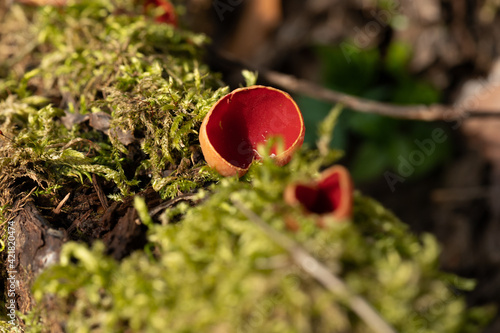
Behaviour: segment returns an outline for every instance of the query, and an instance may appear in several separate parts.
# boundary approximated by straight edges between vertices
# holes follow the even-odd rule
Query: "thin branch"
[[[178,196],[175,198],[162,203],[155,207],[150,210],[149,214],[153,217],[165,210],[165,209],[170,207],[175,204],[181,201],[192,201],[196,198],[196,194],[185,194]]]
[[[358,97],[323,87],[307,80],[299,79],[293,76],[261,68],[257,68],[244,63],[226,54],[217,53],[213,51],[216,57],[227,66],[239,67],[244,68],[258,72],[261,77],[270,83],[290,92],[304,95],[328,102],[333,103],[339,103],[355,111],[385,116],[395,118],[428,121],[452,121],[472,117],[500,117],[500,112],[474,110],[470,111],[459,107],[439,104],[425,105],[399,105],[375,101],[360,97]]]
[[[386,103],[371,100],[346,94],[338,91],[328,89],[308,81],[296,78],[292,76],[272,71],[264,71],[258,73],[266,80],[288,91],[301,94],[321,100],[333,103],[339,103],[349,108],[359,112],[375,114],[396,118],[430,121],[443,120],[451,120],[460,118],[464,114],[453,108],[438,104],[405,106]],[[490,116],[494,113],[486,113]]]
[[[1,136],[11,141],[12,142],[14,142],[13,139],[8,136],[6,136],[0,129],[0,136]]]
[[[448,188],[444,188],[436,189],[431,193],[431,197],[433,201],[443,203],[457,201],[471,201],[473,200],[487,198],[489,194],[494,188],[493,186],[469,186],[471,187]]]
[[[234,198],[230,199],[236,207],[251,221],[260,227],[267,235],[288,252],[294,262],[331,292],[345,302],[374,332],[381,333],[396,333],[395,329],[391,327],[371,305],[363,298],[353,293],[345,283],[339,278],[333,274],[321,263],[300,246],[300,245],[291,239],[273,229],[257,215],[238,200]]]
[[[92,174],[92,183],[96,192],[98,196],[98,198],[102,206],[105,210],[109,208],[109,204],[108,203],[107,198],[99,182],[96,174]]]
[[[72,192],[68,192],[67,194],[61,201],[53,211],[54,214],[59,214],[61,212],[62,208],[69,198],[71,193]]]

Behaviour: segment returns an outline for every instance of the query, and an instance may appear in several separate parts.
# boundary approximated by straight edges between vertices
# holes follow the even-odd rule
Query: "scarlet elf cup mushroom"
[[[174,7],[169,0],[145,0],[144,5],[143,5],[146,12],[150,8],[160,8],[162,12],[161,14],[155,17],[155,21],[159,23],[164,23],[169,24],[177,28],[178,24],[177,15]]]
[[[212,107],[201,125],[199,138],[203,154],[208,164],[223,176],[244,176],[253,160],[262,158],[258,152],[258,146],[265,143],[272,137],[280,137],[283,141],[283,150],[279,151],[278,145],[274,145],[271,150],[271,154],[276,164],[281,166],[287,164],[291,159],[294,152],[301,147],[304,140],[305,129],[302,115],[297,105],[290,95],[278,89],[262,86],[253,86],[237,89],[223,97]]]
[[[299,183],[291,184],[285,189],[284,196],[285,201],[291,205],[301,205],[305,211],[319,215],[318,224],[321,227],[326,227],[325,222],[327,216],[333,217],[336,220],[344,220],[350,218],[352,214],[353,194],[353,182],[347,169],[340,165],[335,165],[322,172],[318,181],[311,183]]]

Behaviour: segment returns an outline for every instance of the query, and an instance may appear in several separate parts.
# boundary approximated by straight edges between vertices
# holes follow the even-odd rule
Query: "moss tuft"
[[[47,6],[29,9],[14,2],[0,25],[0,64],[0,130],[6,135],[0,138],[0,223],[7,222],[18,207],[12,207],[16,195],[43,197],[51,207],[62,199],[65,189],[73,189],[82,184],[90,188],[95,174],[106,179],[105,192],[114,201],[153,188],[163,199],[180,197],[189,192],[193,201],[172,201],[159,218],[148,215],[148,203],[136,197],[135,207],[148,230],[148,244],[119,262],[107,256],[105,246],[98,240],[91,246],[71,241],[63,247],[59,263],[45,270],[36,280],[32,290],[38,304],[29,313],[21,316],[28,332],[165,332],[365,332],[369,329],[342,300],[327,291],[310,276],[294,265],[288,253],[243,214],[230,200],[237,199],[281,234],[294,240],[344,280],[353,291],[366,299],[400,332],[476,332],[492,314],[490,309],[466,309],[463,296],[452,291],[470,289],[470,282],[439,272],[437,262],[439,247],[430,234],[417,238],[395,217],[374,200],[356,194],[353,221],[346,223],[335,223],[327,230],[317,229],[313,216],[286,205],[282,197],[284,188],[291,182],[311,180],[325,167],[335,162],[342,153],[328,149],[339,108],[333,111],[320,128],[322,136],[316,150],[303,150],[285,167],[277,167],[269,158],[254,164],[242,179],[218,177],[203,161],[197,137],[200,124],[210,108],[228,90],[201,60],[204,36],[154,22],[143,15],[138,1],[82,0],[72,1],[63,9]],[[286,229],[290,218],[301,227],[294,233]],[[255,82],[256,74],[244,72],[248,84]]]

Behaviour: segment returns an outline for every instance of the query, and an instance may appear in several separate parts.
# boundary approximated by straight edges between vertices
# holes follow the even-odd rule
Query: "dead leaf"
[[[65,116],[61,117],[61,121],[65,127],[69,130],[73,128],[74,125],[77,125],[82,123],[88,120],[89,119],[89,115],[88,114],[84,115],[81,114],[76,112],[77,113],[72,113],[66,110],[65,112]]]
[[[118,128],[113,128],[109,130],[109,135],[114,137],[115,138],[124,145],[126,146],[136,141],[136,139],[132,133],[131,131],[125,130]]]
[[[64,116],[60,119],[66,128],[71,129],[75,125],[81,124],[86,121],[89,121],[89,125],[96,130],[100,131],[109,136],[113,136],[115,138],[125,146],[129,145],[135,141],[136,139],[131,131],[126,130],[118,128],[110,128],[110,125],[112,118],[108,113],[102,112],[96,112],[84,115],[77,113],[73,113],[66,111]]]

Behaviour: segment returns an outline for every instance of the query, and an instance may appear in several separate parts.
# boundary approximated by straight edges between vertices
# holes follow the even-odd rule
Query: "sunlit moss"
[[[21,316],[28,332],[50,332],[62,327],[69,332],[365,332],[369,329],[345,304],[293,264],[288,253],[243,214],[230,200],[237,199],[281,233],[293,239],[345,281],[354,292],[365,298],[400,332],[473,332],[487,320],[491,312],[483,309],[466,310],[463,297],[453,294],[448,284],[465,289],[466,285],[461,279],[439,272],[437,262],[439,247],[431,235],[416,237],[395,217],[374,200],[356,193],[353,220],[324,230],[317,228],[313,217],[285,204],[282,198],[284,187],[292,181],[309,181],[342,154],[327,149],[339,110],[334,110],[321,127],[320,150],[303,150],[286,167],[278,167],[269,159],[254,164],[243,178],[220,178],[207,168],[200,155],[197,131],[208,109],[228,90],[200,59],[205,36],[152,22],[144,17],[134,1],[111,1],[81,0],[61,9],[42,7],[30,14],[27,23],[32,39],[22,39],[35,45],[28,66],[22,67],[24,72],[8,73],[0,78],[0,128],[8,138],[1,138],[0,155],[2,207],[9,207],[8,189],[19,179],[29,180],[39,196],[54,192],[61,187],[88,182],[92,174],[100,175],[114,184],[114,191],[108,195],[115,200],[149,186],[166,198],[197,190],[194,206],[182,201],[164,211],[156,224],[151,223],[145,203],[137,198],[136,207],[149,229],[147,246],[119,262],[105,255],[104,245],[97,240],[91,247],[71,241],[62,248],[60,263],[44,271],[34,283],[33,292],[37,304],[29,314]],[[64,116],[88,115],[102,111],[109,115],[109,132],[100,131],[89,125],[76,122],[68,130],[61,121]],[[287,229],[286,222],[290,217],[301,226],[295,234]],[[124,144],[117,134],[120,130],[133,137],[132,143]],[[247,71],[246,79],[251,84],[256,78]],[[19,15],[20,7],[13,3],[13,15]]]
[[[199,205],[178,210],[182,219],[174,224],[150,226],[149,237],[155,256],[140,251],[118,263],[103,255],[104,248],[98,242],[93,249],[74,243],[67,244],[62,253],[61,265],[53,267],[42,274],[33,288],[39,305],[45,304],[47,295],[56,295],[61,302],[59,315],[51,319],[67,323],[68,327],[87,329],[94,327],[106,332],[121,332],[128,328],[135,332],[153,332],[168,327],[170,332],[200,331],[209,332],[227,331],[262,332],[345,332],[364,332],[368,329],[347,307],[292,262],[286,252],[234,206],[229,202],[236,197],[276,229],[301,243],[304,248],[328,266],[331,271],[345,279],[352,289],[364,297],[379,310],[384,317],[401,332],[461,332],[463,325],[479,328],[492,312],[484,311],[472,321],[473,313],[466,309],[464,299],[452,292],[451,287],[464,288],[463,280],[437,271],[439,249],[434,238],[425,234],[421,240],[411,234],[404,225],[375,201],[356,193],[354,217],[351,222],[336,224],[325,230],[316,228],[313,218],[287,206],[282,199],[283,187],[293,179],[310,177],[304,169],[306,162],[297,159],[290,165],[281,169],[268,162],[253,166],[252,179],[246,183],[233,178],[224,180],[211,188],[211,194]],[[300,232],[292,233],[286,229],[285,220],[291,216],[300,224]]]
[[[9,171],[3,184],[25,173],[40,186],[49,187],[56,183],[68,182],[73,177],[81,181],[94,173],[114,182],[123,195],[129,194],[132,186],[148,186],[143,180],[139,185],[138,177],[147,174],[153,187],[165,197],[172,197],[195,188],[205,180],[213,179],[209,174],[197,172],[203,163],[193,157],[198,153],[197,129],[211,105],[227,91],[216,76],[201,64],[201,46],[205,41],[204,37],[166,25],[154,24],[139,14],[142,10],[128,2],[118,3],[104,1],[82,1],[59,10],[48,6],[40,8],[33,16],[32,29],[39,32],[32,37],[38,46],[31,59],[39,64],[23,75],[16,85],[12,79],[0,80],[0,96],[6,96],[0,107],[1,130],[15,140],[11,143],[7,141],[0,148],[2,168]],[[111,114],[110,135],[104,137],[95,130],[89,132],[76,122],[72,130],[65,129],[59,120],[64,116],[83,114],[105,112]],[[130,159],[129,148],[139,145],[142,152],[136,165]],[[132,138],[131,146],[127,147],[116,136],[117,131],[124,131]],[[125,174],[125,166],[137,169]],[[23,165],[29,162],[30,170]]]

